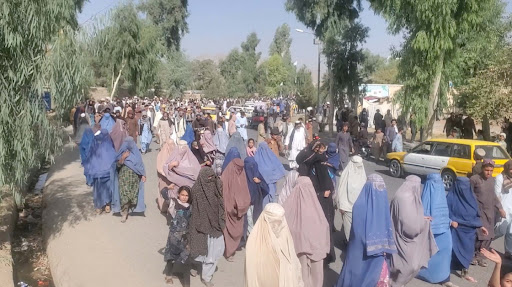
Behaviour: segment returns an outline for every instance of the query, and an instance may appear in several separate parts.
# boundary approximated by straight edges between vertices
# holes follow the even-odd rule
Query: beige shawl
[[[285,212],[282,206],[276,203],[269,203],[262,212],[249,237],[246,247],[245,287],[304,287],[301,272],[301,266],[296,254],[293,241],[285,216]]]

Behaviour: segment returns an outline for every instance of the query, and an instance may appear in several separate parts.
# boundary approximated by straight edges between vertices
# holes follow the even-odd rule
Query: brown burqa
[[[393,224],[395,241],[398,253],[392,254],[390,272],[391,286],[405,286],[417,275],[422,267],[428,267],[428,263],[430,259],[438,250],[436,243],[430,228],[430,221],[424,217],[424,211],[421,200],[421,180],[418,176],[412,175],[407,177],[405,181],[395,194],[390,206],[391,219]]]
[[[137,142],[138,131],[139,125],[138,127],[138,122],[136,117],[132,118],[128,117],[126,119],[126,124],[129,136],[130,136],[135,140],[133,141]],[[129,115],[133,113],[133,111],[129,111],[128,114]]]
[[[301,176],[296,180],[296,184],[288,198],[284,203],[285,215],[293,239],[295,250],[302,266],[302,277],[306,287],[319,287],[323,286],[323,260],[330,251],[330,234],[329,225],[317,197],[314,187],[310,178],[306,176]]]
[[[191,257],[195,258],[200,255],[206,256],[208,253],[208,236],[216,238],[221,236],[225,227],[225,216],[223,196],[222,193],[223,185],[220,179],[210,167],[203,167],[200,171],[196,181],[191,190],[192,206],[192,211],[189,225],[190,247]]]
[[[225,257],[228,258],[234,255],[239,245],[243,235],[244,225],[244,217],[250,206],[251,197],[250,197],[246,175],[244,168],[244,162],[239,158],[234,158],[228,165],[222,174],[223,190],[223,194],[226,217],[226,227],[224,230],[224,237],[226,245],[225,252]]]
[[[110,136],[113,142],[116,152],[120,150],[119,149],[128,135],[125,123],[125,121],[120,119],[117,119],[110,133]]]

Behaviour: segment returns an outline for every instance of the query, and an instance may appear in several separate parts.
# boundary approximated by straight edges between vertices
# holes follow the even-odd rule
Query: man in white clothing
[[[247,134],[247,128],[246,130],[248,123],[247,119],[245,116],[245,112],[241,111],[243,112],[240,112],[240,116],[237,115],[236,122],[237,131],[238,131],[246,143],[248,139]]]
[[[301,121],[295,121],[295,127],[289,127],[289,132],[286,138],[285,143],[285,150],[289,150],[289,154],[288,159],[290,168],[295,169],[299,166],[296,162],[296,158],[298,154],[301,150],[305,148],[306,144],[305,130],[303,126]]]

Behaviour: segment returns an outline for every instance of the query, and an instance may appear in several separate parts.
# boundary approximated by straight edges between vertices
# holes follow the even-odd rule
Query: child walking
[[[169,199],[169,205],[168,212],[172,219],[167,242],[164,254],[164,260],[167,262],[165,270],[165,280],[167,284],[173,284],[172,274],[174,263],[185,263],[189,256],[190,252],[188,236],[188,226],[191,213],[191,208],[190,204],[191,200],[190,193],[190,187],[186,186],[181,186],[178,191],[178,197]]]

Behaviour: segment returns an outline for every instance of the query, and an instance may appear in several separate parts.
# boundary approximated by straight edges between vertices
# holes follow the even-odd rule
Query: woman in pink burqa
[[[167,209],[165,203],[166,200],[177,197],[177,191],[180,186],[193,186],[199,173],[200,165],[196,158],[191,151],[185,141],[180,141],[176,147],[172,149],[169,155],[163,164],[161,168],[166,181],[163,181],[168,184],[166,193],[165,191],[165,187],[160,190],[160,196],[164,198],[163,204],[159,204],[159,208],[164,213]],[[161,190],[164,190],[164,194],[162,194]]]

